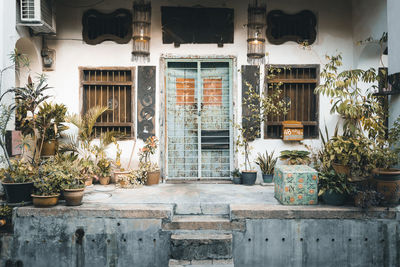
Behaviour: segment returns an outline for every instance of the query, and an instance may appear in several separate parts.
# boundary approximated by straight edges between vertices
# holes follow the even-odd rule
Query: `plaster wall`
[[[164,55],[188,56],[192,55],[201,56],[234,56],[237,60],[237,69],[247,63],[246,52],[247,46],[246,41],[247,1],[223,0],[214,1],[208,0],[204,1],[196,0],[189,1],[179,0],[152,0],[152,35],[150,51],[150,62],[145,64],[131,61],[132,42],[122,45],[107,41],[95,46],[85,44],[82,40],[82,15],[87,9],[94,8],[103,12],[109,12],[119,8],[131,9],[132,1],[125,0],[105,1],[101,2],[95,1],[59,0],[57,4],[57,36],[49,37],[48,46],[56,50],[56,71],[47,72],[49,83],[54,89],[50,92],[54,97],[54,101],[66,104],[70,112],[76,113],[80,111],[78,66],[123,66],[152,65],[157,66],[156,134],[160,134],[159,117],[161,110],[160,99],[161,93],[160,78],[160,57]],[[335,1],[305,0],[301,1],[293,0],[267,0],[267,10],[280,9],[289,13],[295,13],[308,8],[317,15],[318,25],[317,41],[310,47],[305,48],[292,41],[278,46],[267,43],[266,50],[268,54],[267,62],[273,64],[325,64],[324,54],[332,55],[339,52],[343,54],[344,64],[343,68],[352,68],[359,55],[354,52],[354,35],[358,30],[350,26],[354,23],[352,16],[357,2],[342,0]],[[218,48],[216,44],[190,44],[182,45],[178,48],[174,48],[173,44],[162,44],[161,15],[160,6],[190,6],[223,7],[234,8],[235,15],[234,28],[234,44],[225,44],[223,48]],[[254,150],[252,154],[253,159],[260,152],[275,150],[275,154],[284,149],[305,149],[303,145],[286,143],[280,140],[270,140],[258,139],[253,144]],[[329,113],[330,107],[329,99],[320,96],[319,120],[321,129],[327,125],[332,134],[337,118]],[[239,72],[234,81],[234,119],[238,121],[241,116],[241,78]],[[134,143],[126,140],[121,146],[123,148],[122,159],[123,165],[127,163]],[[304,143],[314,147],[319,147],[320,140],[304,140]],[[370,28],[366,27],[360,36],[369,35]],[[236,159],[235,166],[240,167],[242,161],[241,157]],[[138,141],[135,153],[142,146],[142,142]],[[39,37],[32,37],[33,42],[40,43]],[[384,26],[372,29],[374,33],[381,30]],[[382,20],[385,15],[377,15],[376,19]],[[369,16],[362,16],[362,20],[366,20]],[[380,10],[381,4],[374,4],[379,6],[376,11]],[[373,62],[379,62],[376,57]]]
[[[396,0],[388,0],[388,5],[387,9],[388,17],[388,22],[389,38],[388,42],[389,50],[389,74],[392,74],[400,72],[400,23],[398,23],[398,15],[400,11],[400,2]],[[390,97],[390,107],[389,124],[392,125],[395,120],[400,116],[400,95],[395,95]]]

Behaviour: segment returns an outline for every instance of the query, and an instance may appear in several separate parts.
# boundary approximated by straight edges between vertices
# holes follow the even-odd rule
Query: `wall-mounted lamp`
[[[151,4],[150,0],[135,0],[133,6],[133,42],[132,61],[149,61],[150,51],[151,26]]]
[[[42,36],[42,48],[41,52],[43,71],[53,71],[55,67],[55,61],[56,51],[53,49],[49,49],[47,46],[46,37],[44,36]]]
[[[265,42],[266,38],[265,34],[266,20],[266,5],[261,3],[257,0],[252,0],[248,7],[248,13],[247,36],[247,56],[249,64],[263,64],[265,60]]]

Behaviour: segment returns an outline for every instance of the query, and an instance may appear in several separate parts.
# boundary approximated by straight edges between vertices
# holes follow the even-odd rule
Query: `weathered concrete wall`
[[[399,222],[392,220],[373,220],[305,219],[299,220],[293,219],[289,220],[285,219],[261,219],[259,220],[247,220],[245,233],[239,232],[234,233],[234,252],[235,266],[272,266],[276,267],[283,266],[358,266],[362,267],[373,266],[399,266],[400,252],[398,248],[400,237]]]
[[[22,211],[17,210],[14,215],[14,238],[12,239],[8,236],[1,237],[0,266],[4,266],[9,259],[14,263],[21,261],[24,266],[36,266],[40,267],[51,266],[65,267],[79,266],[167,266],[169,258],[169,234],[161,231],[161,224],[163,217],[169,217],[170,213],[165,216],[158,211],[137,211],[133,210],[126,211],[113,208],[96,211],[90,211],[91,216],[86,216],[85,210],[74,209],[66,211],[62,209],[36,211],[28,208],[28,210]]]

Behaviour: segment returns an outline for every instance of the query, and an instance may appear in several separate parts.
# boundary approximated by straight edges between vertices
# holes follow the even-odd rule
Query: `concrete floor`
[[[259,185],[249,186],[230,184],[160,184],[152,186],[143,186],[139,188],[131,189],[123,189],[117,188],[113,185],[104,186],[100,185],[95,185],[87,188],[84,199],[85,203],[129,204],[170,204],[185,203],[189,204],[204,203],[235,204],[250,204],[255,203],[274,204],[279,205],[278,201],[274,197],[274,189],[273,185],[263,186]]]

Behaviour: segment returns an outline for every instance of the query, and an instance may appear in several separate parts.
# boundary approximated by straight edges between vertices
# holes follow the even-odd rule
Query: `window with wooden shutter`
[[[318,95],[314,94],[314,90],[319,83],[319,65],[267,65],[265,71],[267,73],[266,86],[266,90],[273,90],[276,88],[281,88],[283,96],[290,104],[289,112],[284,116],[269,116],[264,126],[265,138],[282,138],[282,122],[288,120],[300,121],[304,126],[304,138],[318,138],[319,132],[319,127],[318,125],[319,117],[318,113],[319,109]]]
[[[98,137],[102,132],[111,131],[120,131],[126,138],[133,137],[134,131],[133,127],[134,95],[134,68],[111,67],[109,68],[80,68],[81,76],[81,82],[83,101],[83,105],[82,112],[84,113],[92,107],[99,106],[108,107],[108,110],[104,112],[95,125],[95,133]]]

